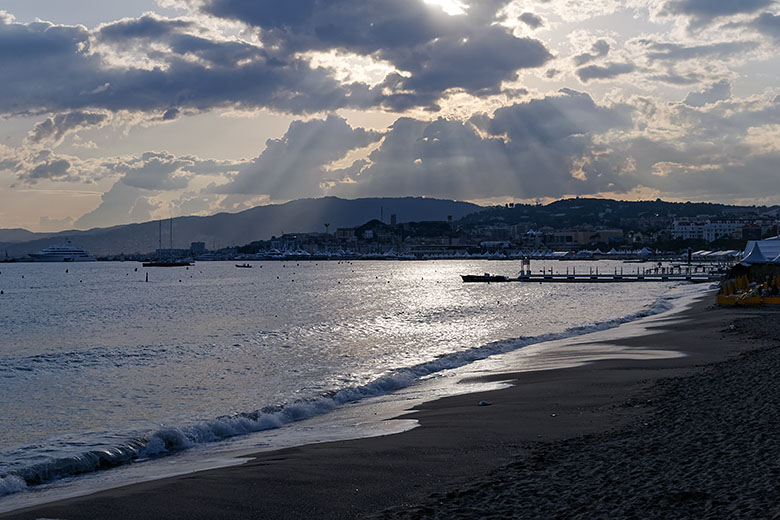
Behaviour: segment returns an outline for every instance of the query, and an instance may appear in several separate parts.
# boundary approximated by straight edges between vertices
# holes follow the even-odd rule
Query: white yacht
[[[35,262],[75,262],[96,261],[95,257],[90,255],[87,251],[73,246],[69,240],[66,244],[58,246],[52,246],[45,249],[38,253],[29,254]]]

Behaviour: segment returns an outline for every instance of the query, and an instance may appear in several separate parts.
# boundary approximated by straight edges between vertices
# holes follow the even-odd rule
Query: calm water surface
[[[261,431],[327,411],[341,404],[404,387],[423,377],[556,334],[571,334],[647,312],[671,286],[667,284],[463,284],[459,274],[487,272],[514,275],[520,270],[519,262],[476,261],[366,262],[254,262],[254,269],[237,269],[233,263],[199,263],[189,268],[142,268],[139,263],[0,264],[0,418],[0,496],[61,477],[159,455],[249,432]],[[533,265],[588,272],[594,263],[540,262]],[[615,262],[599,262],[601,272],[637,268]]]

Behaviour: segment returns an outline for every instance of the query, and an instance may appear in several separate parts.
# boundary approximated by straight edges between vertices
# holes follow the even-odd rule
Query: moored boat
[[[194,265],[188,261],[149,261],[142,264],[145,267],[174,267],[189,266]]]
[[[45,249],[38,253],[29,254],[35,262],[79,262],[96,261],[96,258],[83,249],[74,246],[68,240],[66,244],[58,246],[52,246]]]
[[[461,275],[463,282],[504,282],[509,281],[509,278],[503,275],[492,275],[488,273],[484,273],[483,275]]]

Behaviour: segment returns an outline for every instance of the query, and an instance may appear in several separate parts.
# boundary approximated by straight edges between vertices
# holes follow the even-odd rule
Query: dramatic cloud
[[[690,92],[683,102],[688,105],[698,107],[713,103],[730,98],[731,94],[731,87],[728,81],[722,80],[712,85],[703,91],[699,92]]]
[[[613,129],[631,126],[630,111],[626,106],[599,107],[588,95],[565,89],[560,95],[537,99],[499,109],[491,116],[477,116],[469,123],[440,119],[430,123],[407,118],[400,119],[394,123],[379,148],[370,154],[367,164],[351,178],[351,182],[340,185],[335,192],[347,195],[367,195],[375,192],[396,195],[415,193],[435,197],[458,198],[487,198],[511,195],[520,198],[548,196],[554,193],[595,193],[604,189],[615,189],[619,180],[615,169],[607,166],[605,160],[599,159],[593,136]]]
[[[534,29],[544,26],[544,20],[540,17],[534,14],[529,12],[525,12],[519,16],[519,20],[526,24],[528,26]]]
[[[632,63],[610,63],[604,66],[590,65],[577,69],[576,74],[584,84],[591,80],[610,79],[625,74],[633,72],[637,68]]]
[[[125,185],[151,190],[173,190],[185,188],[188,184],[191,175],[183,171],[184,167],[188,165],[187,161],[181,160],[166,152],[146,152],[139,157],[109,165],[111,170],[124,174],[121,180]]]
[[[271,57],[261,48],[245,42],[213,40],[176,32],[186,25],[147,21],[144,25],[164,25],[164,29],[132,30],[132,22],[119,22],[121,29],[103,25],[99,34],[100,45],[94,46],[86,29],[82,27],[59,26],[43,22],[26,24],[0,22],[0,60],[4,68],[3,81],[0,85],[0,114],[16,114],[96,109],[160,112],[170,116],[176,113],[169,110],[185,107],[200,110],[229,106],[268,107],[296,113],[370,104],[367,100],[351,99],[349,86],[341,86],[327,70],[310,67],[307,61],[293,57]],[[149,52],[121,67],[122,57],[112,66],[107,65],[98,50],[108,51],[111,44],[121,51],[129,45],[131,39],[135,52],[147,48]],[[155,39],[148,35],[166,33],[165,49],[154,48]],[[127,40],[118,39],[130,33]]]
[[[269,0],[246,2],[238,0],[207,0],[202,8],[212,15],[238,20],[259,28],[264,41],[290,53],[338,49],[362,55],[373,55],[392,64],[407,75],[393,74],[381,86],[381,91],[391,91],[378,99],[381,104],[398,110],[417,105],[427,105],[435,108],[435,102],[447,89],[460,88],[472,93],[496,92],[503,81],[516,78],[516,70],[541,66],[552,57],[546,48],[537,40],[516,37],[494,22],[503,1],[466,2],[465,14],[461,16],[443,16],[437,9],[418,0],[404,0],[390,3],[379,0],[309,0],[281,3]]]
[[[155,201],[149,196],[149,192],[138,188],[129,186],[121,182],[116,182],[111,189],[102,195],[101,202],[97,208],[80,217],[74,224],[75,228],[84,229],[99,227],[106,227],[133,222],[141,222],[151,220],[154,211],[160,207],[160,203]]]
[[[583,53],[576,56],[574,58],[575,65],[579,66],[583,65],[600,57],[604,57],[609,53],[610,47],[609,43],[601,38],[593,44],[590,53]]]
[[[43,121],[36,124],[32,131],[28,135],[28,139],[35,144],[45,142],[54,146],[59,145],[67,134],[89,127],[99,126],[105,122],[111,117],[104,113],[99,113],[74,111],[47,118]]]
[[[193,156],[176,156],[167,152],[146,152],[136,157],[122,158],[103,162],[103,166],[112,172],[122,174],[121,182],[127,185],[148,190],[176,190],[186,188],[191,178],[197,174],[217,174],[237,171],[244,166],[244,162],[227,161],[203,160]]]
[[[20,183],[26,185],[34,185],[41,181],[82,182],[87,183],[91,181],[79,168],[82,162],[79,158],[55,154],[51,149],[41,149],[28,152],[20,149],[0,148],[0,171],[7,171],[12,172]]]
[[[289,0],[164,0],[168,17],[152,12],[95,25],[65,25],[44,21],[56,15],[40,2],[40,14],[22,8],[23,24],[0,10],[0,118],[3,122],[0,160],[0,209],[22,190],[33,200],[35,192],[108,190],[98,208],[88,196],[25,218],[34,229],[50,229],[70,225],[63,215],[85,215],[72,225],[80,227],[127,222],[160,214],[199,214],[309,196],[420,195],[475,200],[650,192],[682,198],[730,200],[771,197],[780,151],[780,101],[777,82],[780,5],[776,0],[676,0],[579,2],[575,0]]]
[[[774,3],[774,0],[674,0],[666,3],[664,10],[665,14],[680,15],[690,16],[691,20],[691,26],[696,27],[708,24],[717,18],[746,13],[752,13],[767,7]]]
[[[773,15],[772,13],[764,12],[749,24],[751,26],[763,34],[772,38],[777,42],[780,42],[780,15]]]
[[[338,176],[326,169],[329,164],[341,159],[350,151],[368,146],[381,138],[381,134],[360,128],[352,129],[344,119],[330,115],[326,120],[299,121],[293,122],[286,133],[281,139],[268,141],[264,152],[239,172],[230,184],[218,188],[221,193],[266,194],[273,200],[322,195],[325,187],[340,180]]]
[[[259,43],[214,36],[213,30],[189,20],[170,20],[150,14],[103,25],[91,32],[82,26],[64,26],[43,22],[19,24],[6,17],[0,21],[0,60],[4,66],[4,81],[0,88],[0,115],[97,109],[159,112],[163,121],[175,118],[181,109],[208,110],[221,107],[264,108],[299,113],[379,106],[400,110],[418,105],[436,109],[436,101],[450,89],[462,89],[471,93],[498,92],[502,82],[516,78],[517,70],[543,65],[552,56],[538,40],[514,37],[507,29],[493,23],[499,2],[486,2],[470,8],[467,16],[447,17],[418,0],[404,0],[401,6],[375,0],[368,3],[342,0],[337,2],[284,3],[272,2],[207,2],[203,7],[212,14],[237,18],[261,28]],[[398,69],[377,88],[361,83],[340,83],[329,68],[311,66],[307,51],[345,51],[384,60]]]
[[[756,49],[760,45],[756,42],[722,42],[699,45],[686,45],[675,43],[662,43],[645,40],[640,40],[640,43],[645,44],[648,48],[647,57],[652,60],[679,61],[693,60],[706,58],[715,59],[729,59],[747,53]]]

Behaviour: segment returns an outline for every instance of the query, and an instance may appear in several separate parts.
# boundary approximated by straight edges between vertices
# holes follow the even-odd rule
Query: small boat
[[[243,263],[245,264],[235,264],[235,267],[240,268],[252,268],[253,266],[247,263]]]
[[[463,282],[505,282],[509,281],[509,278],[503,275],[492,275],[488,273],[484,273],[483,275],[461,275]]]

